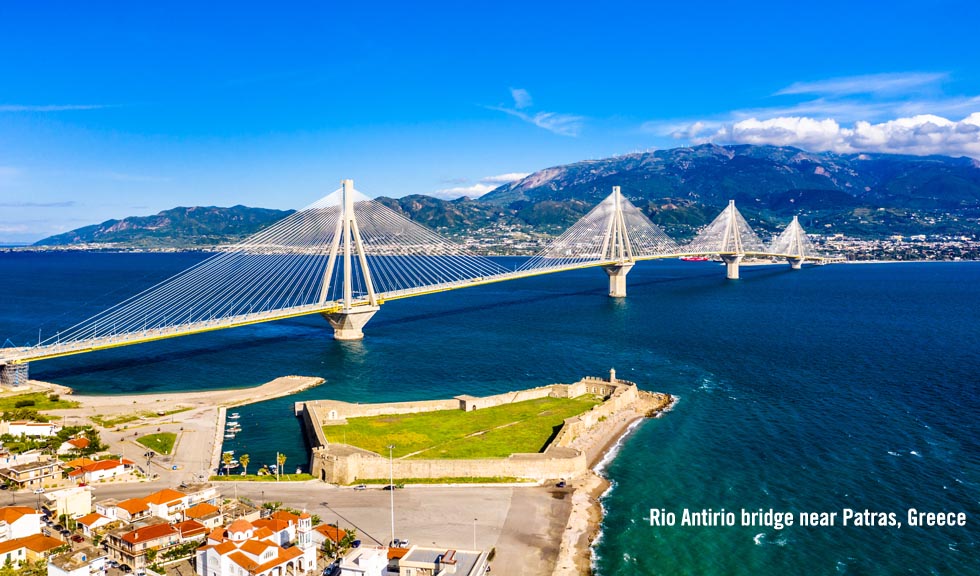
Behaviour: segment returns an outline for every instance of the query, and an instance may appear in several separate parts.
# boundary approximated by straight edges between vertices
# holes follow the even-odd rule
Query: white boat
[[[222,452],[224,453],[222,454],[227,454],[234,455],[235,451],[236,450],[226,450]]]
[[[240,418],[240,414],[236,412],[231,414],[226,418],[233,420],[236,420]]]
[[[235,438],[235,433],[229,432],[231,433],[227,433],[223,436],[227,439],[231,439]]]

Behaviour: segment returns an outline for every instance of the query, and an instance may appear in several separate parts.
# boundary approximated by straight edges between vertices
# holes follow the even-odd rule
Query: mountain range
[[[590,210],[618,184],[624,195],[673,236],[685,239],[716,216],[731,198],[750,223],[764,234],[781,229],[794,213],[808,231],[870,237],[898,234],[980,235],[980,161],[968,158],[874,154],[813,153],[790,147],[742,145],[724,146],[705,144],[580,162],[548,168],[498,188],[477,199],[464,198],[448,201],[422,195],[377,199],[389,207],[440,232],[455,236],[476,235],[503,227],[554,234],[561,231]],[[137,246],[183,246],[206,245],[237,240],[291,213],[284,211],[237,206],[230,208],[205,207],[177,208],[152,216],[112,220],[41,240],[37,245],[61,245],[88,242],[107,242]]]

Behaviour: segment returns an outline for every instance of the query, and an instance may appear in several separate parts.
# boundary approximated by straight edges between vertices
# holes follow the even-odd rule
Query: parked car
[[[84,541],[84,537],[78,534],[75,534],[70,537],[73,542],[80,543]]]
[[[364,484],[359,484],[354,486],[354,490],[366,490],[367,488],[368,487]]]
[[[354,540],[352,543],[352,547],[355,548],[356,548],[360,547],[361,543],[361,541],[359,540]]]

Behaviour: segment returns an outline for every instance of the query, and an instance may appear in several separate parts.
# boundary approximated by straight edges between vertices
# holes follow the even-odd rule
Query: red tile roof
[[[218,507],[212,505],[206,502],[202,502],[185,510],[185,515],[186,517],[195,519],[207,517],[220,511]]]
[[[94,512],[87,515],[81,517],[76,520],[77,523],[87,526],[91,526],[100,519],[109,519],[96,512]]]
[[[335,542],[337,542],[346,535],[346,531],[342,530],[335,526],[327,524],[322,524],[313,528],[317,532]]]
[[[90,439],[83,437],[68,439],[67,443],[79,449],[84,449],[90,447]]]
[[[136,498],[125,500],[116,504],[117,507],[123,509],[131,515],[134,515],[148,510],[148,506],[142,499]]]
[[[25,515],[32,514],[40,514],[35,509],[23,506],[9,506],[7,507],[0,508],[0,521],[8,523],[13,523],[15,522]]]
[[[143,499],[143,500],[149,504],[160,505],[169,505],[178,502],[187,495],[185,493],[170,489],[163,489],[153,493]]]
[[[166,523],[161,523],[135,529],[123,535],[122,539],[133,544],[155,540],[177,533],[174,527]]]

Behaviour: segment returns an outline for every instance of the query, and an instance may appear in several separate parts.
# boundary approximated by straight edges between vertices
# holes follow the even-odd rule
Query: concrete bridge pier
[[[792,270],[799,270],[802,268],[803,258],[788,258],[787,260],[789,263]]]
[[[380,308],[377,306],[364,306],[333,313],[323,313],[322,316],[328,320],[334,330],[334,340],[358,340],[363,339],[364,335],[362,329],[373,316]]]
[[[739,265],[744,256],[741,254],[729,254],[727,255],[722,255],[721,258],[725,262],[727,270],[727,279],[732,280],[739,279]]]
[[[609,296],[615,298],[621,298],[626,297],[626,276],[634,265],[633,263],[616,264],[602,267],[609,276]]]
[[[26,384],[29,376],[29,364],[25,362],[23,363],[0,364],[0,386],[11,387],[21,386]]]

